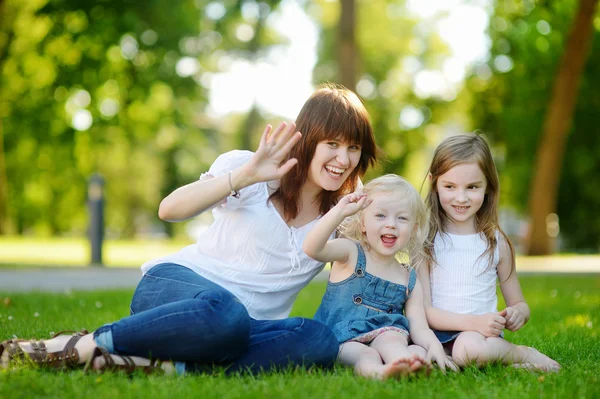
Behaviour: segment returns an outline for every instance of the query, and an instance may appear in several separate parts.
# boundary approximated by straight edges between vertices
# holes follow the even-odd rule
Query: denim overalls
[[[366,269],[366,260],[364,251],[357,242],[358,254],[357,263],[353,274],[345,280],[337,283],[329,282],[320,306],[315,314],[314,319],[324,323],[332,329],[339,343],[354,339],[369,332],[386,327],[395,327],[409,332],[409,321],[403,314],[405,302],[410,296],[417,279],[415,270],[410,269],[408,287],[385,280],[368,273]]]

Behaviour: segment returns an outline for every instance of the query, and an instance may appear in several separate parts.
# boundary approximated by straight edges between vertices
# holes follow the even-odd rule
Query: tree
[[[251,9],[259,8],[261,25],[279,1],[258,2],[239,0],[183,0],[175,6],[168,0],[82,2],[78,0],[8,0],[4,5],[0,37],[0,113],[2,120],[0,163],[0,225],[12,224],[16,233],[81,234],[86,230],[86,182],[91,173],[99,172],[106,177],[107,231],[113,236],[133,236],[139,230],[157,224],[156,207],[161,198],[176,187],[194,179],[207,168],[225,144],[218,123],[205,116],[211,75],[220,71],[220,60],[244,56],[249,52],[260,53],[268,43],[277,42],[271,31],[261,27],[260,40],[248,41],[237,33],[240,26],[253,24]],[[3,179],[2,159],[7,168]]]
[[[411,155],[423,150],[424,144],[444,129],[441,125],[453,117],[454,107],[450,105],[453,98],[439,93],[421,93],[416,90],[415,79],[419,73],[433,71],[439,72],[448,53],[448,48],[433,27],[433,21],[420,21],[416,16],[409,13],[403,1],[384,0],[332,2],[321,0],[307,8],[318,22],[321,30],[318,52],[318,61],[313,74],[315,82],[333,81],[353,87],[365,102],[370,114],[378,143],[384,150],[386,159],[381,165],[381,169],[370,173],[407,173]],[[418,165],[415,181],[422,179],[424,173],[422,165]]]
[[[564,52],[556,77],[545,120],[542,134],[537,153],[537,158],[534,168],[534,175],[529,204],[531,219],[528,254],[533,255],[544,255],[553,252],[550,237],[547,231],[547,216],[556,213],[559,179],[564,157],[566,139],[570,129],[577,98],[579,85],[593,37],[594,29],[593,21],[598,0],[580,0],[578,10],[573,21]]]
[[[495,157],[500,173],[502,190],[501,197],[503,206],[512,208],[525,218],[541,204],[532,199],[533,172],[556,174],[558,187],[544,199],[556,204],[555,210],[560,220],[559,249],[578,252],[596,252],[600,247],[600,200],[595,192],[599,182],[600,158],[596,157],[600,150],[600,121],[597,110],[600,106],[600,94],[597,89],[600,85],[600,40],[592,41],[592,37],[598,38],[598,25],[590,34],[591,49],[588,64],[581,64],[582,72],[577,96],[577,85],[567,89],[576,99],[559,98],[565,107],[560,111],[550,111],[549,101],[557,91],[557,74],[560,69],[561,59],[566,57],[568,34],[576,18],[579,0],[560,0],[540,3],[510,1],[497,3],[494,12],[490,17],[489,32],[492,43],[489,60],[474,67],[462,94],[472,104],[470,111],[474,127],[483,130],[495,143]],[[546,141],[541,139],[544,126],[550,124],[543,118],[554,118],[556,112],[560,113],[563,126],[562,150],[565,161],[546,163],[543,167],[534,165],[536,149]],[[538,231],[546,235],[546,217],[551,211],[545,209],[542,217],[538,217]],[[570,107],[572,111],[572,118],[564,111]],[[559,233],[556,224],[553,234]],[[526,243],[521,250],[527,251]]]

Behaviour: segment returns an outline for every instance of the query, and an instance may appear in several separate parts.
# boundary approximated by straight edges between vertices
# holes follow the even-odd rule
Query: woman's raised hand
[[[298,162],[296,158],[292,158],[284,162],[290,150],[301,139],[301,133],[297,131],[295,123],[287,124],[283,122],[272,132],[272,125],[267,125],[262,135],[259,146],[249,162],[248,166],[253,176],[254,182],[262,182],[278,180],[291,170]]]

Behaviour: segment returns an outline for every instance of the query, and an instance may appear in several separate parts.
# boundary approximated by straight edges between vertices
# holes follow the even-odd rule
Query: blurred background
[[[341,83],[356,91],[365,102],[386,160],[366,177],[398,172],[420,189],[434,148],[447,135],[471,131],[483,132],[492,146],[501,178],[502,224],[522,255],[597,254],[600,248],[600,19],[596,0],[221,0],[148,0],[144,2],[129,0],[0,0],[0,265],[88,265],[89,198],[99,195],[103,198],[105,248],[104,264],[116,266],[138,265],[155,256],[170,253],[191,242],[211,217],[209,213],[187,223],[167,224],[157,218],[158,202],[176,188],[197,179],[220,153],[233,149],[255,149],[264,125],[294,118],[316,85],[328,81]],[[94,174],[105,179],[100,187],[88,187]]]

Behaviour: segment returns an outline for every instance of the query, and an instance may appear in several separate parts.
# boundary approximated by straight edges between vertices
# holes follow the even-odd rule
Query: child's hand
[[[458,367],[449,356],[447,356],[443,349],[440,345],[430,349],[427,354],[427,361],[434,361],[445,375],[446,368],[452,371],[459,371]]]
[[[344,218],[352,215],[365,208],[372,203],[372,199],[367,199],[367,195],[361,192],[355,192],[345,196],[336,204],[336,208],[340,209],[341,214]]]
[[[513,332],[519,330],[525,323],[525,315],[516,307],[507,307],[500,313],[505,313],[506,324],[505,328]]]
[[[477,322],[476,331],[487,337],[498,337],[502,331],[505,327],[506,323],[506,311],[500,312],[492,312],[481,315],[478,316]]]

